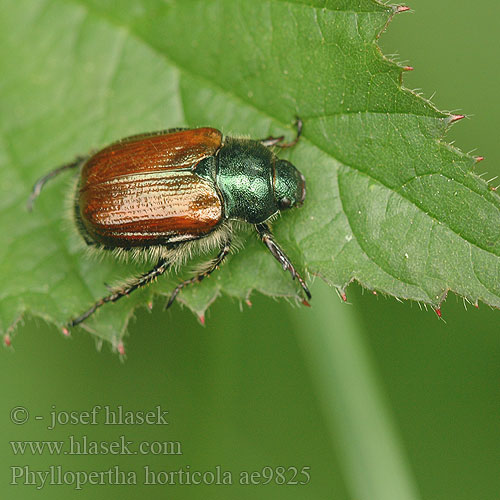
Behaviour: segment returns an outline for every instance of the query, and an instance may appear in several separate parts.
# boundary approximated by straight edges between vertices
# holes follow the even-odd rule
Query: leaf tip
[[[476,163],[480,162],[484,160],[484,157],[482,156],[479,156],[475,157],[475,159]]]
[[[398,13],[405,12],[410,10],[410,6],[400,5],[396,7],[396,12]]]
[[[406,65],[408,66],[404,66],[402,69],[405,71],[413,71],[414,69],[414,67],[410,66]]]
[[[442,313],[440,308],[437,308],[436,307],[435,312],[439,318],[442,318]]]
[[[347,297],[345,292],[342,292],[341,291],[340,296],[344,302],[347,302]]]
[[[199,321],[202,326],[205,326],[205,318],[204,314],[202,314],[198,316]]]
[[[310,303],[305,299],[304,298],[301,302],[304,306],[309,307],[311,307]]]
[[[67,327],[63,327],[61,330],[64,336],[68,337],[70,336],[70,332],[68,328]]]
[[[249,299],[246,299],[245,302],[249,308],[251,308],[253,304],[252,303]]]
[[[153,310],[153,302],[151,301],[150,300],[147,304],[148,310],[151,311]]]
[[[4,344],[7,347],[11,347],[12,343],[10,335],[7,333],[6,333],[3,338]]]

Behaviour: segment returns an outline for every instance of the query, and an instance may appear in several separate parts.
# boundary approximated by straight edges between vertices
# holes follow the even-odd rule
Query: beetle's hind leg
[[[296,277],[308,299],[311,299],[311,294],[304,280],[296,270],[294,266],[288,257],[275,240],[273,235],[268,225],[264,223],[256,224],[255,226],[260,238],[275,258],[281,265],[285,271],[289,271],[294,280]]]
[[[134,279],[122,287],[116,289],[110,294],[96,301],[92,307],[78,317],[70,321],[69,326],[75,326],[81,323],[89,317],[99,308],[103,305],[109,302],[115,302],[121,298],[128,295],[137,289],[142,287],[148,284],[161,275],[165,273],[170,266],[170,262],[164,259],[160,259],[155,267],[151,270]]]
[[[297,117],[296,124],[297,130],[295,139],[293,141],[286,143],[282,143],[284,136],[275,137],[271,136],[264,139],[258,141],[264,146],[269,147],[276,146],[280,148],[289,148],[295,146],[298,142],[300,138],[302,133],[303,123],[301,119]]]
[[[200,282],[207,277],[212,273],[220,266],[227,255],[229,254],[231,246],[231,239],[229,236],[224,242],[217,256],[213,260],[209,262],[208,267],[202,272],[193,277],[182,282],[178,285],[172,293],[168,301],[165,306],[165,309],[168,309],[174,302],[177,296],[182,289],[186,286],[195,283]]]
[[[27,206],[28,212],[32,210],[34,202],[38,197],[45,184],[50,180],[58,175],[63,172],[81,166],[88,157],[89,156],[78,156],[70,163],[61,166],[49,172],[45,175],[36,181],[33,187],[29,198],[27,202]]]

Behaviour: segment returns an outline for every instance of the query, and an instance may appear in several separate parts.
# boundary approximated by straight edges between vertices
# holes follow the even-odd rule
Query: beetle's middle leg
[[[291,142],[285,143],[281,142],[284,140],[284,136],[275,137],[271,136],[264,139],[258,141],[263,145],[267,147],[277,146],[283,149],[292,147],[296,145],[299,140],[302,133],[303,123],[301,119],[297,117],[296,124],[297,129],[296,136]]]
[[[95,302],[94,305],[78,317],[70,321],[69,326],[75,326],[81,323],[94,313],[99,308],[103,305],[109,302],[115,302],[121,298],[128,295],[137,289],[142,287],[148,284],[161,275],[165,273],[170,266],[170,262],[164,259],[160,259],[155,267],[151,270],[134,279],[122,287],[116,289],[111,293]]]
[[[168,309],[174,302],[177,296],[182,289],[186,286],[197,282],[201,282],[205,277],[207,277],[217,269],[221,264],[230,251],[231,245],[231,238],[229,237],[224,243],[217,256],[213,260],[209,262],[207,269],[195,276],[180,283],[175,289],[172,293],[168,301],[165,306],[165,309]]]
[[[311,294],[304,280],[296,270],[289,258],[277,243],[267,223],[261,223],[255,225],[255,226],[260,238],[270,251],[275,258],[281,265],[285,271],[289,271],[293,279],[297,278],[302,288],[308,299],[311,299]]]

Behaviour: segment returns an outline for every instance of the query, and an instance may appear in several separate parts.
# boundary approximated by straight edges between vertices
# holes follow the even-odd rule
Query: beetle
[[[195,276],[180,283],[171,294],[165,308],[170,307],[184,286],[201,281],[219,267],[231,250],[232,237],[239,221],[253,225],[259,237],[282,267],[298,281],[307,299],[311,299],[311,294],[305,282],[272,234],[269,221],[280,212],[304,203],[306,193],[304,176],[288,160],[278,159],[272,147],[290,148],[299,141],[303,122],[297,118],[297,132],[294,141],[284,143],[284,136],[256,140],[223,136],[216,128],[174,129],[131,136],[113,143],[96,153],[78,157],[73,161],[49,172],[35,183],[28,201],[29,210],[47,182],[63,172],[76,169],[79,173],[72,205],[73,217],[79,232],[86,244],[97,249],[112,251],[118,255],[144,256],[157,262],[150,271],[128,281],[97,301],[84,313],[70,321],[69,326],[79,325],[104,304],[115,301],[152,282],[175,264],[181,263],[196,250],[220,249],[218,255],[205,264]]]

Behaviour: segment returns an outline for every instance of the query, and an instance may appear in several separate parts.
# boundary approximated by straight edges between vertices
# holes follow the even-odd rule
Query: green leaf
[[[74,180],[68,175],[49,184],[30,215],[24,207],[32,184],[43,173],[82,154],[133,133],[179,126],[211,125],[228,134],[242,134],[257,138],[282,134],[293,136],[294,115],[304,120],[304,137],[294,149],[283,153],[307,176],[307,200],[303,207],[284,214],[274,225],[276,236],[299,267],[344,291],[351,280],[398,298],[417,300],[437,308],[450,289],[476,304],[478,300],[500,307],[500,200],[472,170],[476,160],[445,143],[442,137],[456,117],[436,110],[431,104],[400,86],[403,68],[383,57],[375,40],[398,9],[368,0],[89,0],[59,1],[0,0],[2,15],[0,19],[0,215],[4,243],[1,248],[0,330],[8,331],[26,312],[61,326],[108,292],[105,285],[144,271],[152,264],[120,263],[107,254],[100,259],[88,257],[66,213]],[[179,300],[200,315],[222,292],[242,301],[255,290],[271,296],[297,297],[297,286],[250,232],[241,234],[241,248],[211,279],[183,291]],[[168,293],[191,270],[189,266],[178,274],[162,278],[155,284],[101,310],[83,325],[101,338],[115,341],[123,335],[136,307]]]

